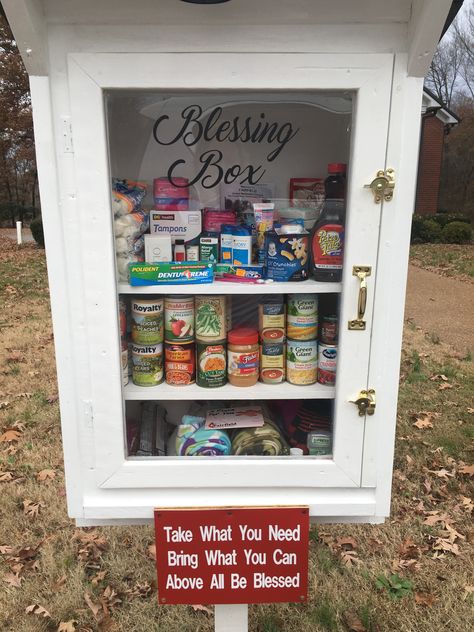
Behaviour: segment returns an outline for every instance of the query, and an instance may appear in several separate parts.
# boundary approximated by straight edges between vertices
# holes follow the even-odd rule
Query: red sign
[[[290,602],[304,602],[307,598],[309,511],[307,507],[261,507],[257,508],[191,509],[155,509],[156,548],[159,602],[163,604],[191,604],[198,603],[221,604]]]

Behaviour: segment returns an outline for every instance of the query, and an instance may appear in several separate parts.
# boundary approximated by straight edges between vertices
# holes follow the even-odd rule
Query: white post
[[[17,244],[20,245],[22,244],[22,223],[21,221],[17,221],[16,223],[17,237]]]
[[[236,604],[234,605],[215,605],[215,632],[248,632],[248,604]]]

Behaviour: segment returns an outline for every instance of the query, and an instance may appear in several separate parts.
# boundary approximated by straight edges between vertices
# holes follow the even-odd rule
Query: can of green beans
[[[195,297],[195,334],[197,342],[206,342],[208,343],[221,341],[226,339],[226,303],[225,296],[219,295],[204,296],[200,295]]]

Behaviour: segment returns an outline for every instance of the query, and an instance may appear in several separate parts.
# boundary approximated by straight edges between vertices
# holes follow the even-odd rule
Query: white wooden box
[[[423,77],[431,58],[451,2],[443,1],[336,0],[331,3],[307,0],[284,2],[242,0],[214,6],[193,5],[173,0],[111,1],[3,0],[30,76],[59,382],[69,514],[81,525],[145,522],[151,520],[155,506],[202,506],[308,504],[315,520],[381,522],[389,513],[400,351],[411,217],[414,199]],[[259,286],[258,293],[340,292],[340,350],[336,388],[260,385],[245,390],[228,385],[213,394],[198,387],[121,387],[117,294],[157,293],[155,288],[137,290],[117,283],[110,192],[110,178],[127,169],[151,179],[154,171],[146,158],[147,137],[127,128],[127,117],[110,120],[110,99],[129,94],[131,98],[167,94],[210,103],[223,97],[258,102],[283,100],[291,110],[295,103],[308,102],[318,109],[320,147],[314,150],[315,169],[324,174],[325,165],[342,155],[350,166],[347,198],[346,245],[342,284],[308,282]],[[124,410],[127,400],[224,399],[233,400],[323,398],[334,399],[334,450],[332,459],[275,457],[173,458],[128,459],[125,451]],[[357,316],[359,281],[351,272],[355,265],[370,266],[365,331],[350,331],[346,324]],[[379,169],[394,168],[396,181],[393,200],[376,205],[367,187]],[[376,390],[377,402],[374,416],[360,416],[351,400],[368,387]],[[185,293],[249,293],[246,286],[216,283],[211,286],[186,286]],[[325,115],[346,103],[338,128]],[[159,293],[183,293],[183,288],[170,286]],[[132,137],[144,144],[138,154]]]

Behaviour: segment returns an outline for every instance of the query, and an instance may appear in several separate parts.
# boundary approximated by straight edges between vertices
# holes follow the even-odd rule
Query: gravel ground
[[[434,336],[438,336],[441,341],[449,344],[460,353],[474,352],[474,286],[455,279],[441,276],[433,272],[410,265],[409,270],[405,313],[405,317],[412,320],[428,334]]]

